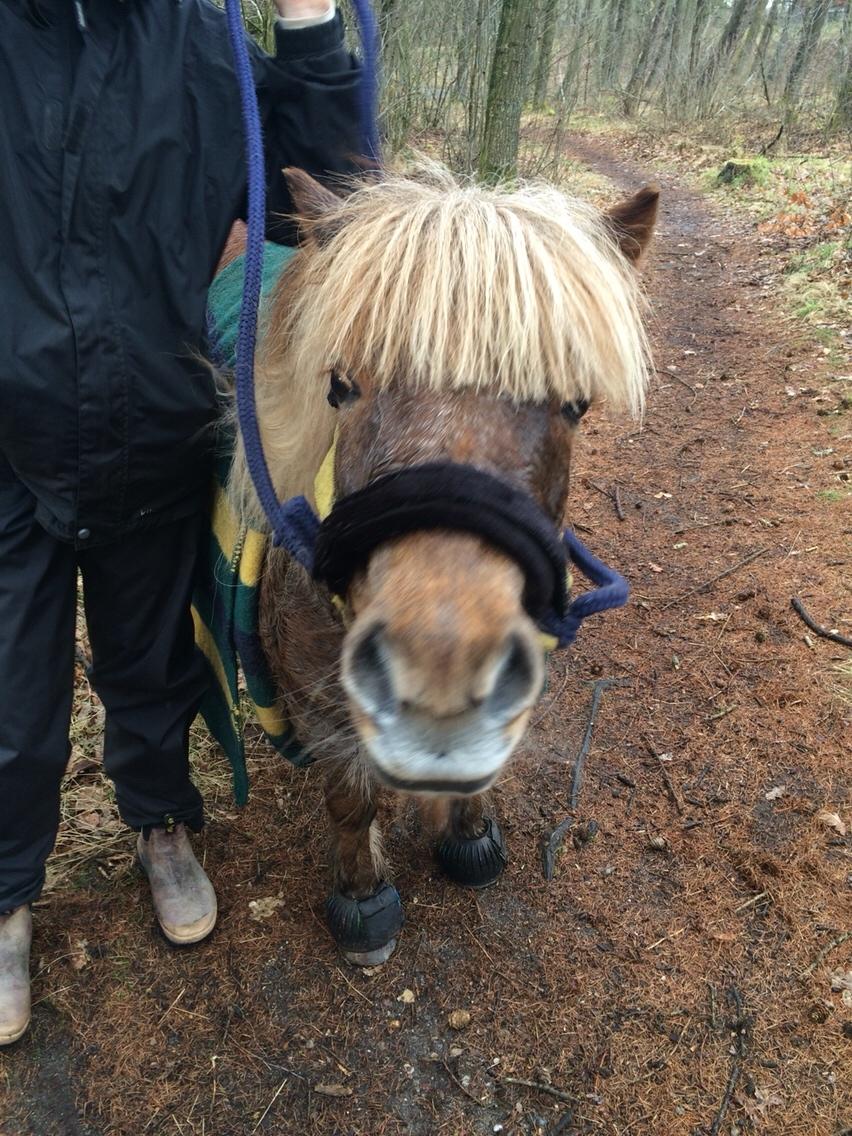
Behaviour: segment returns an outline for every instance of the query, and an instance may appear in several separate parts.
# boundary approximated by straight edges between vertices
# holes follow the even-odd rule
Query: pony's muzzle
[[[450,630],[439,642],[433,636],[397,638],[388,625],[376,618],[354,628],[344,653],[342,677],[365,748],[381,779],[392,787],[409,792],[466,795],[480,793],[493,782],[524,730],[528,713],[542,689],[543,654],[532,624],[523,616],[481,651]]]

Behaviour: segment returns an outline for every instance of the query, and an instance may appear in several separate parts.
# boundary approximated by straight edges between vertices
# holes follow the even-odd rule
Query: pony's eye
[[[578,424],[580,420],[586,412],[589,406],[589,402],[583,398],[576,400],[564,403],[561,408],[562,415],[570,422],[574,425]]]
[[[341,376],[333,370],[330,375],[330,384],[327,398],[330,405],[336,409],[360,397],[360,389],[355,381],[346,376]]]

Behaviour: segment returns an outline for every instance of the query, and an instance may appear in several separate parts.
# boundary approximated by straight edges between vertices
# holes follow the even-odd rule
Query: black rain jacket
[[[82,31],[71,0],[0,0],[0,453],[37,499],[37,519],[54,535],[83,547],[114,540],[134,528],[177,519],[200,507],[208,485],[216,403],[211,372],[202,362],[207,290],[232,222],[245,211],[246,173],[238,93],[223,13],[206,0],[85,0]],[[316,175],[352,173],[359,148],[359,66],[344,48],[340,16],[326,24],[278,34],[275,58],[251,45],[265,137],[270,216],[291,211],[281,167],[294,164]],[[289,223],[271,218],[269,235],[282,242],[293,238]]]

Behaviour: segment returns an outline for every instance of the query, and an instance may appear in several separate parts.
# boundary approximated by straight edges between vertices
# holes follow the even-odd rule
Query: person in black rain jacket
[[[194,943],[209,933],[216,921],[215,893],[194,856],[186,831],[202,827],[202,801],[188,774],[188,732],[204,687],[204,671],[194,647],[190,607],[191,582],[210,477],[210,447],[216,403],[210,371],[203,363],[206,292],[232,223],[245,210],[246,178],[239,100],[223,13],[208,0],[0,0],[0,1045],[16,1040],[29,1024],[30,903],[39,895],[58,826],[60,783],[68,758],[79,571],[92,656],[90,680],[105,706],[104,760],[123,820],[139,832],[138,847],[162,930],[175,943]],[[269,237],[292,241],[284,166],[299,166],[321,178],[355,172],[360,143],[358,66],[344,48],[341,19],[328,0],[277,0],[275,56],[251,48],[267,156]]]

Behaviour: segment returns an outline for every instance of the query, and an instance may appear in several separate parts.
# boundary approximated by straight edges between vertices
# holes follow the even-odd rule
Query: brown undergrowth
[[[591,548],[627,572],[634,588],[628,609],[590,621],[570,655],[554,659],[549,687],[526,746],[495,795],[512,858],[500,885],[480,894],[459,891],[438,878],[416,820],[404,809],[388,816],[388,844],[409,918],[396,956],[376,973],[351,970],[340,961],[322,925],[326,856],[321,786],[311,774],[282,767],[257,740],[252,745],[253,798],[242,813],[229,804],[226,775],[200,735],[195,748],[213,813],[199,846],[220,895],[221,920],[212,940],[189,952],[171,950],[157,935],[127,837],[112,831],[109,805],[88,800],[74,815],[103,813],[107,839],[81,841],[87,855],[67,860],[37,912],[33,1035],[0,1057],[3,1136],[178,1136],[473,1134],[659,1136],[835,1136],[852,1126],[852,1011],[847,983],[852,969],[848,650],[809,632],[789,604],[796,594],[819,623],[850,636],[850,513],[835,495],[850,464],[850,424],[825,354],[804,326],[786,322],[771,291],[753,283],[763,251],[750,218],[715,217],[675,176],[663,173],[662,229],[648,277],[658,373],[643,431],[591,411],[575,463],[571,519]],[[599,826],[592,840],[568,831],[550,883],[542,875],[542,847],[550,831],[570,813],[572,769],[586,726],[595,679],[621,680],[603,692],[575,817]],[[660,171],[626,165],[599,142],[575,138],[571,152],[625,189]],[[99,783],[96,768],[74,772],[72,783]],[[62,848],[74,853],[73,824],[67,815]]]

